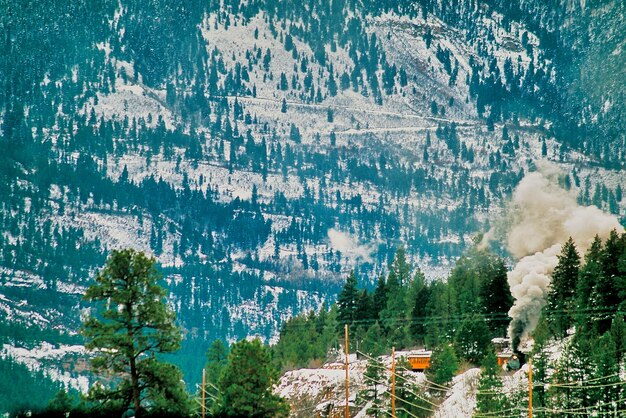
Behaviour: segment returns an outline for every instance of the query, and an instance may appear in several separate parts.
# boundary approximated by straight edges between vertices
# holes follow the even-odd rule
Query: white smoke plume
[[[615,217],[603,212],[595,206],[583,207],[577,204],[575,197],[552,181],[549,175],[535,172],[525,176],[515,190],[511,204],[511,217],[507,233],[507,245],[511,254],[519,260],[513,270],[508,273],[508,281],[515,303],[508,313],[512,319],[509,329],[509,334],[515,347],[534,330],[539,320],[551,282],[551,275],[558,262],[557,256],[561,251],[562,246],[571,235],[581,256],[585,253],[597,235],[606,240],[611,230],[615,229],[620,232],[624,230]]]
[[[330,242],[332,248],[341,252],[344,256],[357,258],[361,258],[367,262],[372,262],[371,255],[373,248],[371,245],[359,245],[358,240],[347,233],[332,228],[328,230],[328,235]]]

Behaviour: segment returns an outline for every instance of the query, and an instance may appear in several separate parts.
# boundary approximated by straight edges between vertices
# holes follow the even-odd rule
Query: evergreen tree
[[[357,287],[357,280],[353,270],[351,271],[338,297],[337,301],[338,313],[337,317],[339,330],[341,332],[345,324],[351,325],[357,317],[358,306],[359,302],[359,293]]]
[[[227,364],[223,371],[218,385],[220,392],[214,410],[214,416],[221,417],[244,417],[265,418],[288,417],[289,407],[285,400],[272,393],[272,387],[276,383],[277,373],[272,367],[268,348],[264,347],[259,340],[256,339],[252,341],[242,340],[232,346],[230,352]]]
[[[568,241],[563,245],[561,253],[558,257],[558,263],[553,272],[550,291],[548,295],[548,307],[550,311],[548,317],[554,332],[557,337],[565,337],[567,330],[573,325],[572,309],[575,309],[574,303],[574,299],[576,292],[576,285],[578,278],[580,266],[580,259],[573,240],[570,236]]]
[[[113,251],[104,269],[99,272],[94,282],[86,291],[85,300],[95,303],[95,309],[83,324],[82,332],[86,340],[85,348],[96,353],[91,362],[94,373],[113,373],[121,376],[116,390],[98,386],[89,394],[93,399],[117,402],[122,405],[132,401],[136,411],[140,410],[142,403],[164,406],[182,411],[188,407],[184,389],[181,385],[182,375],[175,366],[160,362],[155,356],[162,353],[170,353],[179,349],[181,337],[181,332],[174,322],[176,317],[164,301],[166,291],[157,283],[161,278],[154,258],[148,258],[144,253],[128,249]]]
[[[382,392],[386,391],[384,384],[384,375],[385,367],[383,363],[373,356],[368,359],[366,370],[363,375],[363,380],[366,388],[360,392],[359,397],[366,403],[371,402],[371,404],[366,411],[369,416],[377,418],[385,416],[384,400]]]
[[[626,352],[626,325],[624,315],[620,313],[616,315],[613,319],[611,329],[611,333],[615,347],[615,356],[617,361],[621,362]]]
[[[495,413],[507,409],[506,400],[502,390],[502,381],[500,377],[500,368],[498,365],[495,353],[491,352],[486,354],[481,363],[481,376],[479,382],[478,392],[476,396],[476,407],[475,411],[478,415]]]
[[[378,278],[375,290],[372,297],[372,314],[374,318],[379,318],[381,312],[385,307],[387,303],[387,294],[388,294],[385,277],[381,274]]]
[[[470,362],[476,363],[485,356],[491,346],[491,342],[490,333],[483,315],[475,314],[468,317],[462,321],[455,335],[455,343],[459,356]]]
[[[417,289],[415,293],[413,304],[413,308],[411,312],[411,331],[413,339],[420,343],[424,343],[426,332],[426,320],[428,313],[428,305],[427,305],[431,295],[430,288],[425,282],[423,275],[416,275],[413,286]]]
[[[441,385],[446,385],[451,382],[457,371],[459,366],[459,363],[453,347],[451,344],[443,344],[434,350],[431,360],[431,365],[428,370],[428,374],[433,381]]]
[[[388,335],[389,343],[393,346],[400,348],[404,347],[409,343],[408,323],[407,321],[409,312],[406,305],[406,290],[410,277],[410,267],[406,260],[404,247],[400,247],[396,252],[394,259],[391,265],[386,285],[387,291],[387,302],[385,307],[379,314],[383,327]]]
[[[545,349],[543,343],[538,343],[536,339],[532,357],[533,377],[533,408],[546,408],[550,406],[547,394],[546,387],[548,387],[550,375],[553,373],[550,357],[551,353]]]
[[[206,366],[206,385],[205,389],[208,393],[215,394],[217,385],[221,376],[221,374],[227,364],[228,358],[228,347],[224,344],[222,340],[218,339],[213,342],[207,351],[206,355],[207,359]],[[211,408],[213,401],[212,402],[213,397],[207,397],[209,410]]]
[[[603,416],[611,416],[615,410],[623,410],[626,403],[623,399],[619,401],[622,395],[620,376],[619,377],[620,368],[618,360],[616,356],[616,345],[611,333],[607,333],[594,343],[593,358],[593,373],[592,378],[595,379],[593,385],[602,387],[594,388],[589,395],[592,399],[590,403],[595,403],[597,406],[593,409]],[[615,402],[619,402],[619,405],[613,404]]]
[[[591,345],[589,340],[581,333],[577,333],[563,352],[552,378],[552,382],[558,384],[550,386],[550,406],[555,409],[567,410],[578,409],[582,410],[593,406],[593,401],[591,395],[591,390],[583,383],[594,377]]]
[[[405,358],[400,358],[396,365],[395,374],[395,378],[396,386],[395,390],[397,418],[424,417],[431,416],[432,408],[426,398],[426,394],[422,392],[420,387],[413,381],[415,374],[410,369],[410,365]]]
[[[620,253],[622,248],[621,239],[614,229],[608,238],[600,255],[599,261],[601,273],[597,276],[592,294],[594,307],[599,311],[595,313],[597,332],[602,334],[610,328],[611,320],[621,301],[619,293],[619,273],[618,266]]]
[[[372,325],[368,327],[363,337],[361,345],[361,350],[371,356],[375,356],[382,355],[387,349],[388,345],[382,329],[378,321]]]
[[[487,323],[491,331],[499,335],[506,335],[509,320],[508,313],[513,304],[513,300],[508,283],[506,266],[503,260],[495,256],[489,257],[489,264],[481,281],[480,288],[480,295],[482,303],[484,307],[484,312],[487,317]]]
[[[597,319],[600,318],[599,313],[594,312],[595,308],[600,306],[602,299],[598,292],[599,290],[597,286],[603,273],[601,264],[602,250],[602,242],[597,235],[585,256],[585,262],[580,271],[578,280],[576,293],[577,309],[578,313],[576,322],[582,330],[590,330]]]

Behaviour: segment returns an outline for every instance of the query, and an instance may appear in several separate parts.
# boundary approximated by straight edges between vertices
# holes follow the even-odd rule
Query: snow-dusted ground
[[[85,348],[80,345],[61,345],[57,347],[45,342],[36,347],[31,349],[16,346],[9,344],[3,344],[0,353],[0,357],[4,358],[9,357],[20,363],[26,365],[31,371],[41,371],[47,376],[54,381],[61,382],[66,389],[73,388],[85,393],[89,390],[89,379],[84,375],[78,374],[69,370],[72,363],[77,359],[84,361],[86,357]]]
[[[345,356],[337,354],[337,360],[326,363],[319,368],[300,369],[289,371],[284,374],[275,388],[275,393],[287,399],[292,406],[292,416],[297,417],[313,416],[301,412],[308,410],[321,410],[330,405],[338,411],[345,405]],[[411,372],[408,378],[419,388],[421,384],[438,394],[438,398],[431,398],[434,418],[471,418],[474,412],[481,371],[479,368],[471,368],[454,377],[446,392],[442,396],[440,389],[428,381],[424,373]],[[367,366],[367,359],[358,359],[354,353],[349,358],[349,382],[351,414],[356,417],[366,418],[370,416],[365,412],[371,404],[356,403],[356,393],[366,387],[362,376]],[[524,364],[517,372],[502,374],[503,393],[508,396],[513,396],[528,387],[528,365]],[[552,362],[559,360],[564,346],[571,339],[551,343],[546,349]],[[388,382],[390,377],[391,359],[389,355],[379,357],[387,370],[382,380]],[[390,391],[386,384],[376,388],[381,395]],[[398,359],[410,353],[400,351],[396,353]]]

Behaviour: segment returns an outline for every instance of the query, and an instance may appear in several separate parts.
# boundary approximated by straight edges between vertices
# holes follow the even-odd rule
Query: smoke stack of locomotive
[[[522,363],[524,359],[520,343],[529,338],[537,324],[549,290],[552,273],[557,264],[562,245],[572,236],[580,255],[584,255],[597,235],[604,239],[608,237],[611,230],[624,231],[616,217],[603,212],[595,206],[584,207],[577,204],[575,196],[557,185],[553,176],[544,172],[551,167],[544,167],[543,172],[533,172],[524,177],[513,194],[506,234],[508,250],[518,261],[513,270],[508,273],[508,281],[515,303],[508,313],[512,320],[508,328],[513,350],[519,354]]]

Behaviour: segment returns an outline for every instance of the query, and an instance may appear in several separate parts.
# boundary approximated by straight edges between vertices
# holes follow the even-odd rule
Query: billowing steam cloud
[[[349,257],[360,258],[367,262],[371,262],[371,254],[373,249],[372,246],[364,245],[359,245],[358,241],[350,235],[344,232],[332,228],[328,230],[328,235],[332,249],[340,251],[344,255]]]
[[[520,260],[515,267],[508,275],[508,282],[515,301],[509,313],[512,319],[509,330],[514,349],[518,347],[520,340],[528,336],[537,325],[551,281],[551,275],[558,262],[557,256],[566,240],[571,236],[581,254],[585,254],[597,234],[605,240],[612,229],[623,230],[617,219],[594,206],[583,207],[578,205],[574,196],[551,181],[548,176],[535,171],[525,176],[513,194],[511,217],[507,235],[508,250]]]

